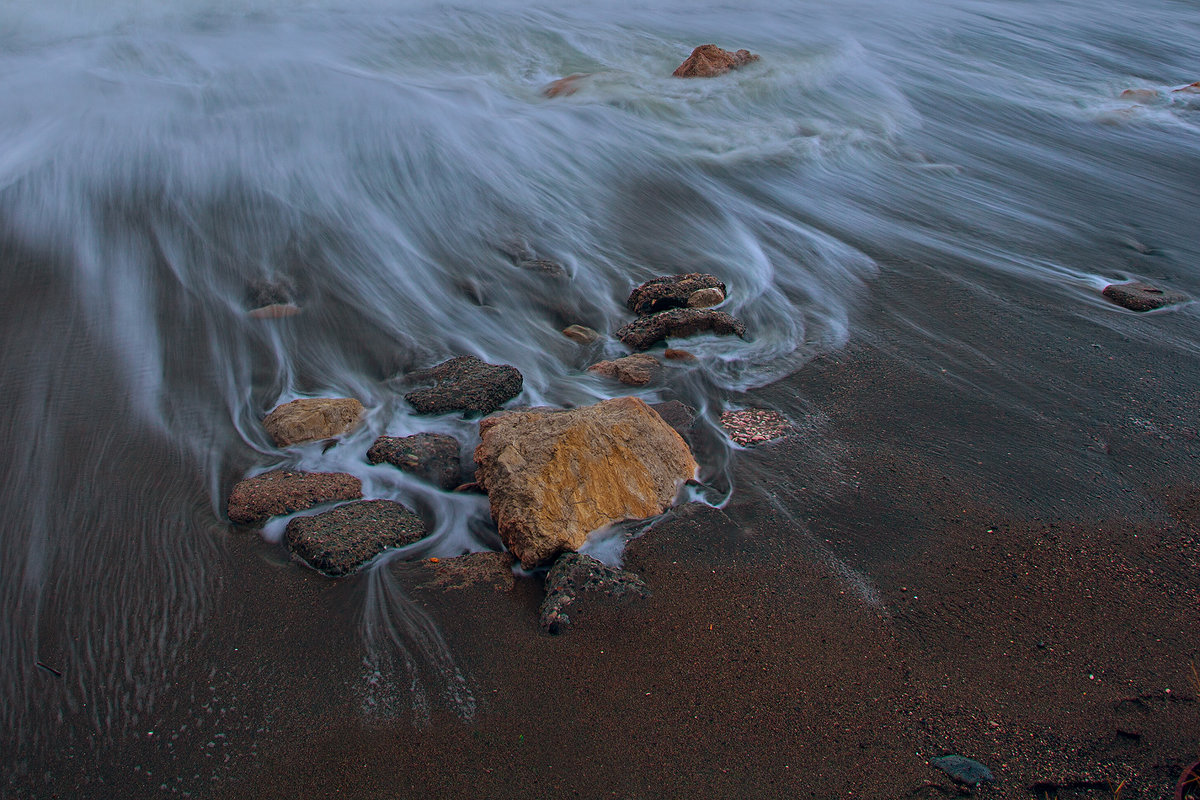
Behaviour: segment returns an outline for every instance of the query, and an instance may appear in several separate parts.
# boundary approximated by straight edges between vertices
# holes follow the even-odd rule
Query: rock
[[[543,88],[542,92],[544,96],[551,98],[562,96],[568,96],[577,92],[579,88],[578,82],[583,78],[587,77],[591,73],[575,73],[553,81]]]
[[[246,290],[246,303],[248,308],[253,309],[279,305],[292,305],[295,301],[295,290],[289,281],[282,279],[274,280],[257,280],[249,283]]]
[[[709,309],[676,309],[639,318],[619,329],[614,335],[633,350],[645,350],[663,339],[687,337],[701,332],[710,331],[717,334],[744,336],[746,331],[745,324],[726,313]]]
[[[543,275],[551,278],[564,279],[569,277],[564,267],[560,264],[554,261],[546,259],[530,259],[520,261],[517,266],[525,270]]]
[[[976,786],[982,783],[994,783],[994,777],[988,768],[976,761],[958,755],[950,755],[932,759],[930,763],[947,774],[957,782],[968,785]]]
[[[682,78],[703,77],[712,77],[720,75],[749,63],[759,60],[759,56],[755,55],[744,49],[732,53],[712,44],[706,44],[695,48],[690,56],[673,72],[673,76]]]
[[[289,317],[299,313],[301,309],[296,305],[289,303],[275,304],[255,308],[246,313],[252,318],[259,319],[273,319]]]
[[[1139,282],[1122,284],[1111,284],[1102,289],[1102,294],[1113,303],[1134,311],[1143,312],[1185,302],[1190,298],[1175,290],[1166,290]]]
[[[675,361],[686,362],[693,362],[697,361],[696,356],[685,350],[668,348],[663,351],[664,358]]]
[[[1200,94],[1200,81],[1172,90],[1175,93],[1183,93]]]
[[[270,517],[305,510],[321,503],[362,498],[361,480],[347,473],[313,473],[284,470],[276,470],[236,483],[230,494],[227,507],[230,520],[237,524],[258,525]]]
[[[1120,98],[1133,101],[1151,101],[1159,99],[1159,94],[1156,90],[1148,89],[1128,89],[1121,92]]]
[[[707,308],[719,305],[724,302],[726,295],[720,288],[713,287],[699,290],[691,294],[688,299],[686,305],[691,308]]]
[[[640,316],[676,308],[686,307],[691,297],[698,292],[707,289],[716,289],[721,293],[722,302],[726,295],[726,285],[713,275],[698,273],[684,274],[658,277],[645,282],[634,289],[627,300],[627,308]]]
[[[279,447],[284,447],[298,443],[321,440],[346,434],[358,427],[364,408],[358,400],[351,398],[302,398],[279,406],[264,418],[263,425]]]
[[[560,633],[571,622],[566,610],[585,592],[617,599],[643,599],[650,596],[650,591],[644,582],[635,574],[610,567],[590,556],[577,553],[565,553],[558,558],[550,569],[545,580],[546,595],[540,609],[540,621],[542,628],[552,634]]]
[[[429,369],[414,373],[409,377],[418,382],[433,382],[434,386],[406,393],[405,398],[420,414],[439,414],[456,411],[471,414],[486,415],[498,409],[521,392],[523,384],[521,373],[511,365],[495,365],[484,362],[474,356],[460,356]]]
[[[793,428],[786,418],[777,412],[764,409],[746,409],[744,410],[726,411],[721,414],[720,421],[732,440],[743,447],[748,447],[781,438],[794,432]]]
[[[458,486],[461,468],[459,453],[459,442],[452,436],[430,433],[421,433],[405,437],[379,436],[367,452],[367,458],[373,465],[385,462],[436,485],[445,490],[450,490]]]
[[[423,538],[427,533],[420,517],[400,503],[384,500],[366,500],[347,504],[317,515],[292,519],[285,529],[285,541],[289,549],[312,567],[330,577],[340,577],[351,573],[386,549],[411,544]]]
[[[650,408],[678,433],[686,439],[695,423],[697,413],[695,409],[677,400],[650,404]]]
[[[658,514],[671,505],[679,484],[693,477],[697,466],[684,440],[639,398],[623,397],[568,411],[511,412],[480,421],[481,442],[474,452],[478,468],[476,478],[490,497],[491,512],[504,542],[527,569],[543,564],[563,550],[576,550],[593,530],[627,519],[640,519]]]
[[[426,560],[425,564],[434,570],[434,578],[419,588],[432,588],[450,590],[463,589],[477,585],[484,585],[502,592],[510,591],[516,586],[512,569],[516,559],[509,553],[480,552],[465,554],[454,558]]]
[[[469,481],[471,482],[464,483],[454,488],[454,492],[459,493],[486,494],[482,486],[477,481]]]
[[[580,344],[590,344],[600,339],[601,335],[593,329],[580,325],[574,324],[562,330],[562,334],[568,338]]]
[[[661,365],[655,357],[644,353],[640,353],[612,360],[601,361],[589,367],[587,371],[613,379],[632,386],[643,386],[648,384],[661,374]]]

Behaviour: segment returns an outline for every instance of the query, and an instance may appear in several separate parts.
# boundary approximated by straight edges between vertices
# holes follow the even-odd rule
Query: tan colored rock
[[[301,309],[296,305],[289,303],[277,303],[256,308],[247,312],[249,317],[257,319],[275,319],[293,316],[299,313]]]
[[[664,357],[669,360],[684,362],[693,362],[697,361],[697,357],[690,352],[685,350],[672,348],[666,348],[663,353]]]
[[[661,371],[661,365],[654,356],[644,353],[640,353],[612,360],[601,361],[587,368],[590,373],[599,374],[632,386],[643,386],[648,384],[658,377]]]
[[[717,76],[759,59],[757,55],[743,49],[731,53],[713,44],[706,44],[695,48],[690,56],[673,72],[673,76],[684,78]]]
[[[568,338],[580,344],[590,344],[600,339],[601,335],[593,329],[582,325],[574,324],[562,330],[562,334]]]
[[[359,425],[364,408],[358,400],[351,398],[302,398],[282,405],[273,410],[263,421],[263,425],[279,447],[285,447],[293,444],[336,437],[354,430]]]
[[[725,301],[725,294],[720,288],[705,288],[697,291],[691,294],[687,301],[687,306],[693,308],[707,308],[719,305]]]
[[[494,520],[507,547],[528,569],[547,562],[562,550],[574,550],[582,545],[591,531],[625,519],[639,519],[659,514],[671,505],[680,483],[692,478],[697,466],[685,441],[657,414],[639,398],[623,397],[568,411],[511,412],[480,422],[481,441],[475,452],[477,479],[487,491]]]
[[[545,97],[552,98],[572,95],[579,90],[578,82],[589,75],[591,73],[575,73],[553,81],[543,88],[542,92]]]

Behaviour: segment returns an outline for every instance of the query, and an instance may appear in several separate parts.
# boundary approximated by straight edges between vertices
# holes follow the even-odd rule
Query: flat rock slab
[[[653,356],[644,353],[640,353],[612,360],[601,361],[587,368],[589,372],[605,376],[630,386],[643,386],[649,384],[661,374],[662,367],[659,361]]]
[[[673,72],[673,76],[686,78],[697,77],[714,77],[725,73],[749,63],[759,60],[759,56],[742,49],[733,52],[727,51],[713,44],[705,44],[695,48],[690,56]]]
[[[315,569],[330,577],[340,577],[352,573],[385,549],[405,546],[421,539],[428,534],[420,517],[400,503],[384,500],[367,500],[347,504],[323,513],[308,517],[298,517],[289,522],[285,531],[285,542],[290,551]]]
[[[363,406],[358,400],[351,398],[305,398],[292,401],[275,408],[263,421],[263,425],[278,446],[285,447],[293,444],[327,439],[348,433],[355,429],[361,421]]]
[[[563,550],[576,550],[593,530],[627,519],[639,519],[659,514],[672,504],[679,484],[693,477],[697,466],[685,441],[639,398],[623,397],[568,411],[542,411],[508,412],[480,422],[481,441],[474,456],[478,466],[476,478],[489,495],[492,516],[507,547],[528,569],[547,562]]]
[[[764,409],[727,410],[721,414],[720,422],[732,440],[743,447],[749,447],[784,437],[794,432],[794,428],[784,416],[775,411]]]
[[[994,777],[988,768],[976,761],[965,757],[954,755],[931,759],[930,763],[947,774],[956,782],[974,786],[984,783],[994,783]]]
[[[540,609],[540,623],[543,629],[553,634],[561,633],[571,622],[566,610],[586,593],[622,600],[627,599],[643,599],[650,596],[651,592],[644,582],[635,574],[610,567],[588,555],[576,553],[564,553],[555,562],[547,574],[545,582],[546,594]]]
[[[687,307],[694,294],[706,290],[719,292],[721,299],[709,305],[714,305],[724,300],[726,293],[726,285],[714,275],[698,273],[690,273],[677,275],[658,277],[645,282],[633,290],[626,302],[628,309],[641,316],[671,309]],[[706,297],[714,297],[711,293]]]
[[[461,466],[459,452],[459,442],[452,436],[430,433],[421,433],[405,437],[379,436],[367,452],[367,459],[373,464],[388,463],[404,471],[450,491],[460,484]]]
[[[468,554],[446,559],[430,559],[423,563],[434,570],[434,578],[419,588],[452,590],[463,589],[475,586],[485,586],[501,592],[511,591],[515,585],[513,570],[516,560],[510,553],[481,552]]]
[[[514,366],[489,364],[474,356],[459,356],[429,369],[410,374],[410,379],[419,383],[434,383],[430,387],[412,391],[404,397],[420,414],[440,414],[460,411],[465,414],[485,415],[497,410],[506,402],[517,396],[523,388],[522,374]]]
[[[644,350],[665,339],[686,337],[705,332],[743,337],[746,332],[746,325],[727,313],[708,309],[696,309],[689,308],[672,310],[638,318],[616,331],[616,337],[633,350]]]
[[[228,502],[228,515],[232,522],[247,525],[259,525],[269,517],[301,511],[322,503],[362,498],[361,480],[347,473],[316,473],[282,470],[276,470],[234,484]]]
[[[1186,294],[1172,290],[1165,290],[1148,284],[1136,283],[1114,284],[1106,286],[1101,293],[1113,303],[1134,311],[1143,312],[1186,302],[1190,299]]]

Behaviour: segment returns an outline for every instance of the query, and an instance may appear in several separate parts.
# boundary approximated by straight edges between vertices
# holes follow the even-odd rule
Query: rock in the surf
[[[421,414],[440,414],[460,411],[466,415],[486,415],[498,409],[521,392],[523,385],[522,374],[514,366],[489,364],[474,356],[467,355],[449,360],[429,369],[414,373],[408,377],[416,383],[432,383],[432,386],[407,393],[404,398]]]
[[[696,356],[685,350],[670,348],[666,348],[663,353],[663,357],[669,360],[688,363],[697,361]]]
[[[749,63],[759,60],[759,56],[742,49],[732,52],[727,51],[714,44],[705,44],[695,48],[690,56],[673,72],[673,76],[685,78],[718,76]]]
[[[463,589],[475,586],[485,586],[500,592],[511,591],[515,585],[513,570],[515,559],[510,553],[481,552],[467,554],[450,558],[430,559],[423,563],[435,572],[431,581],[418,588],[455,589]]]
[[[238,482],[233,488],[228,500],[228,516],[232,522],[245,525],[258,525],[270,517],[305,510],[321,503],[357,499],[362,497],[361,480],[347,473],[315,473],[285,470],[275,470],[264,474]]]
[[[650,404],[651,409],[655,411],[661,418],[686,440],[693,428],[696,420],[697,410],[677,400],[672,400],[665,402]]]
[[[542,89],[543,95],[549,98],[572,95],[579,90],[579,81],[584,78],[588,77],[589,73],[576,73],[554,80]]]
[[[444,434],[420,433],[404,437],[379,436],[367,452],[367,459],[373,464],[388,463],[404,471],[449,491],[459,485],[461,467],[458,441],[453,437]]]
[[[562,550],[576,550],[593,530],[627,519],[639,519],[659,514],[673,503],[679,484],[693,477],[697,466],[685,441],[639,398],[623,397],[568,411],[536,410],[506,413],[480,421],[480,443],[475,451],[476,479],[489,495],[492,514],[504,543],[528,569],[546,563]]]
[[[591,328],[577,324],[573,324],[562,330],[562,334],[573,341],[585,345],[593,343],[602,337],[598,332]]]
[[[644,353],[640,353],[611,360],[605,360],[588,367],[588,372],[604,376],[632,386],[643,386],[649,384],[659,376],[662,370],[660,362],[653,356]]]
[[[1181,292],[1164,289],[1140,282],[1118,284],[1111,284],[1102,289],[1102,294],[1115,304],[1134,311],[1143,312],[1181,303],[1186,302],[1189,298]]]
[[[386,500],[366,500],[346,504],[317,515],[292,519],[285,529],[285,541],[290,551],[312,567],[330,577],[340,577],[351,573],[384,550],[414,543],[428,534],[420,517],[400,503]]]
[[[342,435],[353,431],[361,421],[363,406],[358,400],[351,398],[302,398],[279,406],[264,418],[263,425],[278,446],[283,447],[298,443],[322,440]]]
[[[667,338],[682,338],[705,332],[711,332],[715,334],[745,336],[746,325],[727,313],[708,309],[685,308],[667,311],[638,318],[616,331],[615,336],[633,350],[644,350]]]
[[[726,285],[715,276],[701,273],[684,274],[658,277],[645,282],[634,289],[628,298],[626,304],[629,309],[640,316],[676,308],[689,307],[689,301],[699,292],[706,290],[716,290],[721,299],[708,305],[715,305],[724,301],[726,294]],[[716,294],[710,293],[704,297],[712,298]]]
[[[558,557],[550,569],[545,580],[545,597],[540,609],[540,623],[543,629],[552,634],[561,633],[571,621],[567,609],[584,595],[588,594],[621,600],[647,598],[651,593],[645,583],[635,574],[610,567],[590,556],[578,553],[564,553]]]
[[[552,260],[539,258],[519,261],[517,265],[521,269],[550,278],[559,279],[567,279],[569,276],[565,268],[557,262]]]

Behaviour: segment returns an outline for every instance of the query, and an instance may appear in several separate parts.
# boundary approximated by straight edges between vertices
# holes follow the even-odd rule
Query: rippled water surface
[[[413,417],[394,378],[463,352],[517,366],[526,378],[519,404],[577,405],[623,392],[582,371],[595,358],[623,353],[615,339],[586,352],[558,332],[572,322],[611,332],[630,318],[623,301],[632,285],[656,275],[698,270],[719,274],[731,290],[724,308],[750,326],[746,341],[702,337],[687,344],[704,367],[677,380],[679,397],[712,413],[847,341],[872,283],[894,258],[956,264],[945,280],[1061,293],[1063,303],[1122,319],[1097,293],[1109,281],[1145,276],[1199,294],[1196,185],[1200,172],[1200,94],[1177,90],[1200,78],[1200,16],[1191,2],[896,2],[698,3],[452,4],[12,1],[0,9],[0,377],[6,409],[0,429],[0,729],[27,754],[51,741],[63,713],[114,739],[160,703],[183,642],[204,632],[222,585],[223,498],[234,479],[281,464],[357,473],[371,496],[396,498],[424,509],[437,528],[423,555],[495,548],[480,499],[437,492],[360,457],[376,434],[442,430],[473,444],[473,422]],[[377,575],[364,605],[364,639],[397,642],[393,658],[423,659],[445,678],[446,701],[468,716],[474,702],[435,628]],[[368,424],[339,448],[276,449],[258,423],[266,410],[295,397],[348,395],[368,405]],[[710,42],[760,53],[761,61],[714,80],[675,80],[669,74],[696,44]],[[277,321],[247,317],[248,292],[263,282],[287,286],[303,312]],[[516,250],[563,264],[565,283],[515,265]],[[572,96],[545,98],[547,82],[585,72]],[[701,476],[728,491],[717,445]],[[46,684],[48,652],[66,679]],[[367,647],[367,673],[385,657]],[[932,344],[955,331],[921,330]],[[1194,338],[1172,344],[1195,353]]]

